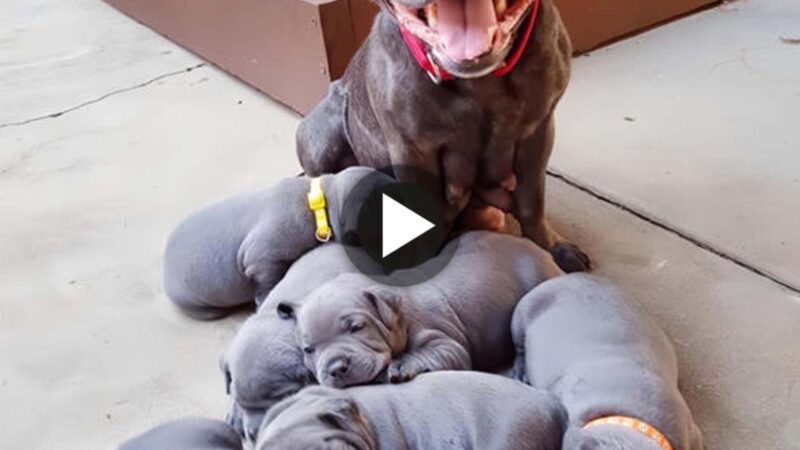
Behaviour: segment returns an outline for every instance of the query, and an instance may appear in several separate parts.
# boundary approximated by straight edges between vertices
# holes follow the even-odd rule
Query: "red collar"
[[[437,84],[441,82],[455,78],[433,61],[426,49],[424,42],[401,25],[400,30],[402,36],[410,53],[417,63],[431,78]],[[494,71],[491,75],[495,77],[501,77],[509,73],[514,68],[521,58],[530,38],[539,11],[540,0],[534,0],[523,33],[516,46],[505,62],[505,64]]]

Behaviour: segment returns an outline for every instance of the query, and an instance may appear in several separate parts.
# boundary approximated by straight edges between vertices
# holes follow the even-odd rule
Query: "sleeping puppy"
[[[228,415],[228,421],[247,441],[253,441],[266,411],[279,401],[315,381],[312,374],[305,367],[302,354],[295,338],[295,321],[280,318],[276,313],[276,306],[281,300],[298,303],[316,287],[341,274],[356,271],[341,244],[331,243],[316,248],[304,255],[291,266],[284,277],[270,292],[256,314],[247,319],[242,325],[220,361],[226,382],[226,389],[233,401],[232,409]]]
[[[559,450],[566,417],[563,408],[554,397],[545,392],[500,376],[474,372],[439,372],[422,375],[410,383],[388,386],[362,386],[341,390],[324,387],[310,387],[277,405],[267,414],[259,434],[256,450],[354,449],[359,450],[434,450],[457,449],[503,450]]]
[[[321,243],[317,238],[314,214],[309,210],[307,197],[311,181],[304,176],[286,179],[263,191],[234,197],[203,209],[187,217],[170,236],[165,252],[164,273],[164,288],[171,301],[188,315],[200,319],[214,319],[224,316],[239,306],[263,299],[281,278],[292,262]],[[333,232],[333,240],[348,236],[348,231],[343,229],[344,201],[359,201],[348,196],[355,185],[364,178],[375,173],[372,169],[355,167],[336,175],[323,176],[321,182],[327,205],[328,218]],[[391,177],[377,175],[368,177],[369,183],[390,183]],[[367,194],[371,189],[362,189]]]
[[[382,168],[412,167],[426,172],[440,181],[437,194],[446,209],[445,218],[450,224],[463,209],[482,228],[502,228],[506,210],[520,221],[523,235],[551,252],[565,271],[585,270],[590,266],[588,257],[549,227],[544,214],[545,169],[554,144],[554,110],[567,85],[570,71],[571,43],[552,0],[376,0],[382,8],[367,39],[351,61],[343,77],[331,85],[327,96],[301,123],[297,133],[297,151],[302,166],[308,174],[334,173],[353,164]],[[434,68],[433,73],[449,73],[450,80],[432,82],[408,49],[416,44],[419,56]],[[400,171],[392,174],[401,182],[418,182],[414,171]],[[510,72],[498,77],[497,70]]]
[[[608,283],[584,274],[572,274],[545,282],[535,288],[519,302],[512,319],[512,333],[518,356],[515,366],[517,374],[526,374],[531,385],[553,392],[563,403],[570,417],[570,426],[565,437],[565,449],[603,449],[702,450],[701,436],[690,411],[678,388],[677,358],[668,337],[640,305],[626,299]]]
[[[491,370],[499,368],[514,359],[509,326],[512,312],[518,300],[533,286],[561,273],[549,254],[526,239],[489,232],[470,232],[449,245],[458,245],[452,260],[441,272],[425,283],[404,288],[384,286],[361,274],[344,274],[312,291],[298,306],[284,301],[277,307],[283,312],[295,310],[298,340],[304,352],[305,363],[321,384],[338,387],[369,383],[384,372],[389,382],[405,382],[420,373],[438,370]]]
[[[152,429],[137,437],[131,439],[121,445],[118,450],[243,450],[241,439],[229,425],[218,420],[204,419],[180,419],[163,424]]]

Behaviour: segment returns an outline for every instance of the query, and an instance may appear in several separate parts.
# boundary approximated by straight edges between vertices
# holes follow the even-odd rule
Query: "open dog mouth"
[[[478,63],[485,56],[490,55],[501,56],[492,61],[493,66],[501,65],[513,42],[514,34],[530,10],[534,0],[435,0],[420,8],[413,8],[400,3],[403,0],[391,0],[390,4],[400,25],[420,39],[426,44],[437,60],[447,66],[467,66]]]

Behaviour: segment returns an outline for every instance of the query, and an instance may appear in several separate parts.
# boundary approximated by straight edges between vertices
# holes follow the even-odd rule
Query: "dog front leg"
[[[513,214],[520,223],[522,234],[550,252],[558,265],[566,272],[584,271],[590,269],[590,261],[587,255],[576,246],[562,237],[550,227],[544,214],[545,200],[545,185],[547,164],[553,147],[555,133],[552,111],[530,138],[516,143],[515,168],[518,184],[514,197]]]
[[[326,173],[336,173],[350,166],[357,165],[357,161],[346,133],[348,97],[340,81],[331,84],[327,96],[301,121],[296,134],[296,151],[302,167],[306,174],[310,176],[316,176]]]
[[[409,350],[392,361],[387,370],[388,380],[392,383],[398,383],[408,381],[422,373],[446,370],[468,370],[472,368],[470,353],[455,340],[439,331],[426,330],[417,334],[409,343]]]

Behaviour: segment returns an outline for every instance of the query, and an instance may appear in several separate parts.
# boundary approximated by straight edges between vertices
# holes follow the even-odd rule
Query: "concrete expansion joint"
[[[98,97],[60,111],[20,121],[0,124],[0,129],[11,127],[21,126],[43,120],[57,118],[69,113],[83,108],[90,105],[95,104],[113,96],[145,87],[164,79],[196,70],[208,64],[204,62],[186,68],[170,72],[160,75],[138,84],[109,92]]]
[[[547,175],[559,180],[570,186],[587,194],[594,198],[619,209],[684,240],[701,249],[733,263],[742,268],[756,275],[766,279],[796,294],[800,294],[800,287],[796,287],[780,278],[734,256],[725,251],[692,236],[644,213],[630,206],[626,205],[575,180],[559,172],[548,168]]]

